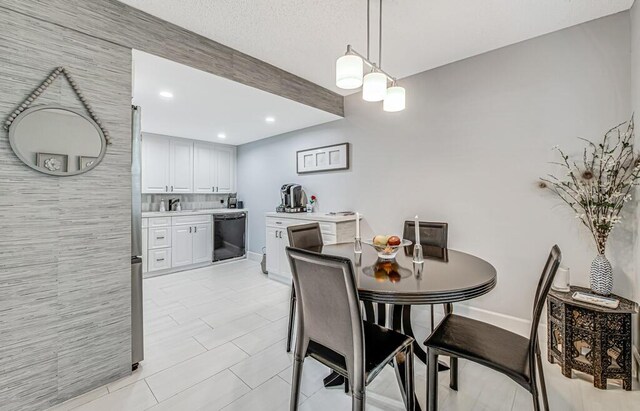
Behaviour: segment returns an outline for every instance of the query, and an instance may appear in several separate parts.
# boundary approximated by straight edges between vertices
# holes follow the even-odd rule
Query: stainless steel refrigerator
[[[132,106],[132,142],[131,146],[132,160],[131,164],[132,184],[131,243],[132,247],[131,258],[131,290],[132,350],[132,369],[135,370],[144,358],[143,309],[143,292],[142,249],[141,184],[141,109],[137,106]]]

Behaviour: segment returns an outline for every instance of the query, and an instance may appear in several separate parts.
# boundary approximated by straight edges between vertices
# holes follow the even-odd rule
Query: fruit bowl
[[[379,259],[395,259],[398,252],[401,248],[409,246],[413,244],[410,240],[402,239],[399,244],[396,245],[382,244],[378,242],[363,240],[362,242],[374,248],[377,252]]]

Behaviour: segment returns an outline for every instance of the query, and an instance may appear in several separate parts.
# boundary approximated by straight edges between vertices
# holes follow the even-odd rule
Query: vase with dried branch
[[[540,187],[551,190],[575,212],[575,216],[590,232],[594,240],[598,254],[592,262],[590,276],[591,289],[598,294],[609,295],[613,287],[612,267],[605,255],[607,241],[613,229],[622,219],[621,213],[624,206],[632,199],[633,189],[640,181],[640,157],[634,149],[634,121],[632,116],[630,121],[622,123],[608,131],[601,142],[597,143],[584,139],[586,146],[580,159],[572,159],[558,146],[554,147],[560,157],[560,161],[552,163],[564,168],[565,175],[558,177],[550,174],[545,178],[541,178]]]

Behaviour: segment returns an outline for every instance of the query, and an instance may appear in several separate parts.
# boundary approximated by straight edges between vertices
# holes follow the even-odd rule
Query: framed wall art
[[[335,145],[319,147],[305,150],[297,151],[297,173],[300,174],[322,172],[326,171],[345,170],[349,169],[349,142]]]

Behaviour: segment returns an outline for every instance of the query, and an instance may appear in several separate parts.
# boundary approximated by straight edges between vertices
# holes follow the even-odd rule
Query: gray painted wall
[[[588,267],[597,253],[588,233],[576,222],[572,213],[556,198],[536,187],[537,178],[553,170],[546,162],[554,159],[551,147],[558,143],[573,153],[582,146],[577,136],[598,139],[608,128],[630,117],[630,63],[629,12],[625,12],[570,28],[429,71],[401,80],[407,91],[407,109],[399,114],[383,113],[381,104],[363,103],[360,92],[345,99],[345,119],[238,147],[238,177],[239,197],[252,212],[250,250],[259,253],[265,242],[263,212],[272,211],[279,202],[279,186],[286,182],[302,183],[308,194],[318,195],[320,211],[353,209],[363,213],[373,233],[400,233],[403,220],[418,214],[425,220],[449,222],[450,247],[481,256],[494,264],[500,274],[497,288],[489,295],[471,302],[472,306],[529,319],[535,286],[550,247],[557,242],[564,252],[564,263],[571,268],[573,283],[588,284]],[[345,141],[352,143],[352,165],[349,171],[299,176],[295,172],[295,151]],[[635,224],[617,227],[608,252],[616,271],[615,290],[628,296],[635,280],[633,251],[629,244],[635,230]]]
[[[631,71],[632,109],[635,113],[636,124],[640,126],[640,0],[635,2],[630,12],[631,26]],[[640,237],[637,232],[635,245],[636,255],[636,274],[635,299],[638,300],[640,296]],[[636,316],[637,318],[635,337],[636,345],[640,352],[640,316]],[[640,148],[640,127],[636,132],[636,143]],[[640,223],[640,206],[636,211],[636,220]],[[636,189],[636,203],[640,203],[637,198],[640,194],[640,189]]]
[[[3,118],[10,113],[59,65],[68,68],[114,140],[103,162],[96,169],[84,175],[60,178],[39,173],[22,164],[11,150],[6,130],[0,132],[0,410],[39,410],[131,373],[130,337],[130,213],[131,201],[130,152],[131,50],[105,41],[4,9],[0,15],[0,114]],[[54,103],[84,110],[63,76],[58,78],[36,103]]]

